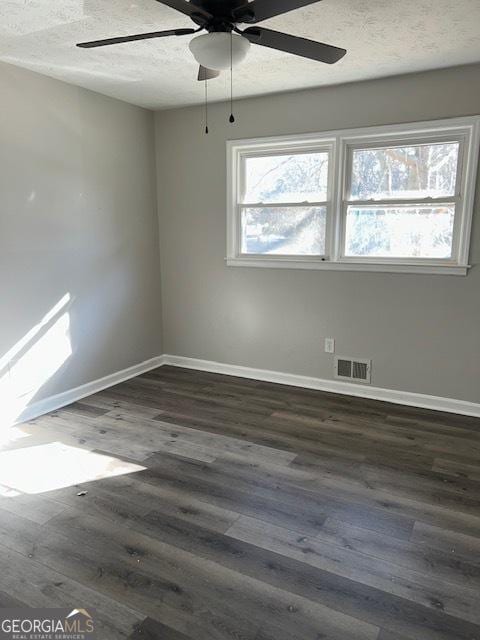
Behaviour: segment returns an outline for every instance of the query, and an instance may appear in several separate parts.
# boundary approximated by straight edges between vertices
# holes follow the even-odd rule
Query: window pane
[[[242,211],[241,230],[242,235],[241,250],[243,254],[310,255],[324,255],[325,248],[326,207],[289,207],[287,208],[247,208]]]
[[[353,150],[351,195],[351,199],[373,199],[435,197],[451,196],[455,194],[456,176],[459,148],[459,142],[441,143],[368,149]]]
[[[326,201],[327,197],[328,165],[328,152],[319,153],[302,153],[283,155],[245,158],[245,190],[244,203],[301,203],[305,201],[316,202]]]
[[[392,258],[451,258],[454,216],[454,205],[431,207],[426,206],[408,207],[374,208],[349,206],[347,214],[346,227],[345,256],[353,256]]]

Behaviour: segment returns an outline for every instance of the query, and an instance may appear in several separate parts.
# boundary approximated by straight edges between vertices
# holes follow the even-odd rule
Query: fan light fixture
[[[189,47],[197,62],[203,67],[219,71],[230,68],[231,62],[233,67],[242,62],[246,57],[250,47],[250,43],[245,37],[224,32],[212,32],[207,34],[198,36],[191,40]]]

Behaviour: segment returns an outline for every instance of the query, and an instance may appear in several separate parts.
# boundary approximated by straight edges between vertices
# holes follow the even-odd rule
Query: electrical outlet
[[[335,351],[335,340],[332,338],[325,338],[325,343],[324,347],[326,353],[334,353]]]

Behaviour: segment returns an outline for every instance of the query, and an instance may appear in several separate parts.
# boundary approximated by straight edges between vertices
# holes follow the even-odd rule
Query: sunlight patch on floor
[[[22,444],[31,434],[27,432],[21,427],[12,427],[10,428],[0,429],[0,450],[10,448],[14,446],[18,446]]]
[[[15,497],[15,491],[30,494],[37,494],[88,482],[131,473],[142,471],[145,467],[120,460],[116,458],[59,442],[53,442],[34,446],[0,452],[0,497]]]

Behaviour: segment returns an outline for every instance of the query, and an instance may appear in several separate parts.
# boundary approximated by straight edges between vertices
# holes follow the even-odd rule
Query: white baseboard
[[[381,388],[334,380],[330,380],[280,372],[253,368],[179,356],[164,354],[162,363],[179,367],[259,380],[353,396],[378,400],[398,404],[423,408],[471,416],[480,417],[480,404],[451,398],[433,396],[424,394]]]
[[[480,404],[449,398],[369,386],[286,373],[179,356],[164,354],[72,389],[30,404],[23,411],[19,421],[25,422],[65,406],[81,399],[166,364],[191,369],[276,383],[389,402],[399,404],[471,416],[480,417]]]
[[[19,418],[19,422],[26,422],[35,418],[70,404],[83,398],[130,379],[164,364],[164,356],[158,356],[140,363],[77,387],[44,399],[34,402],[26,407]]]

